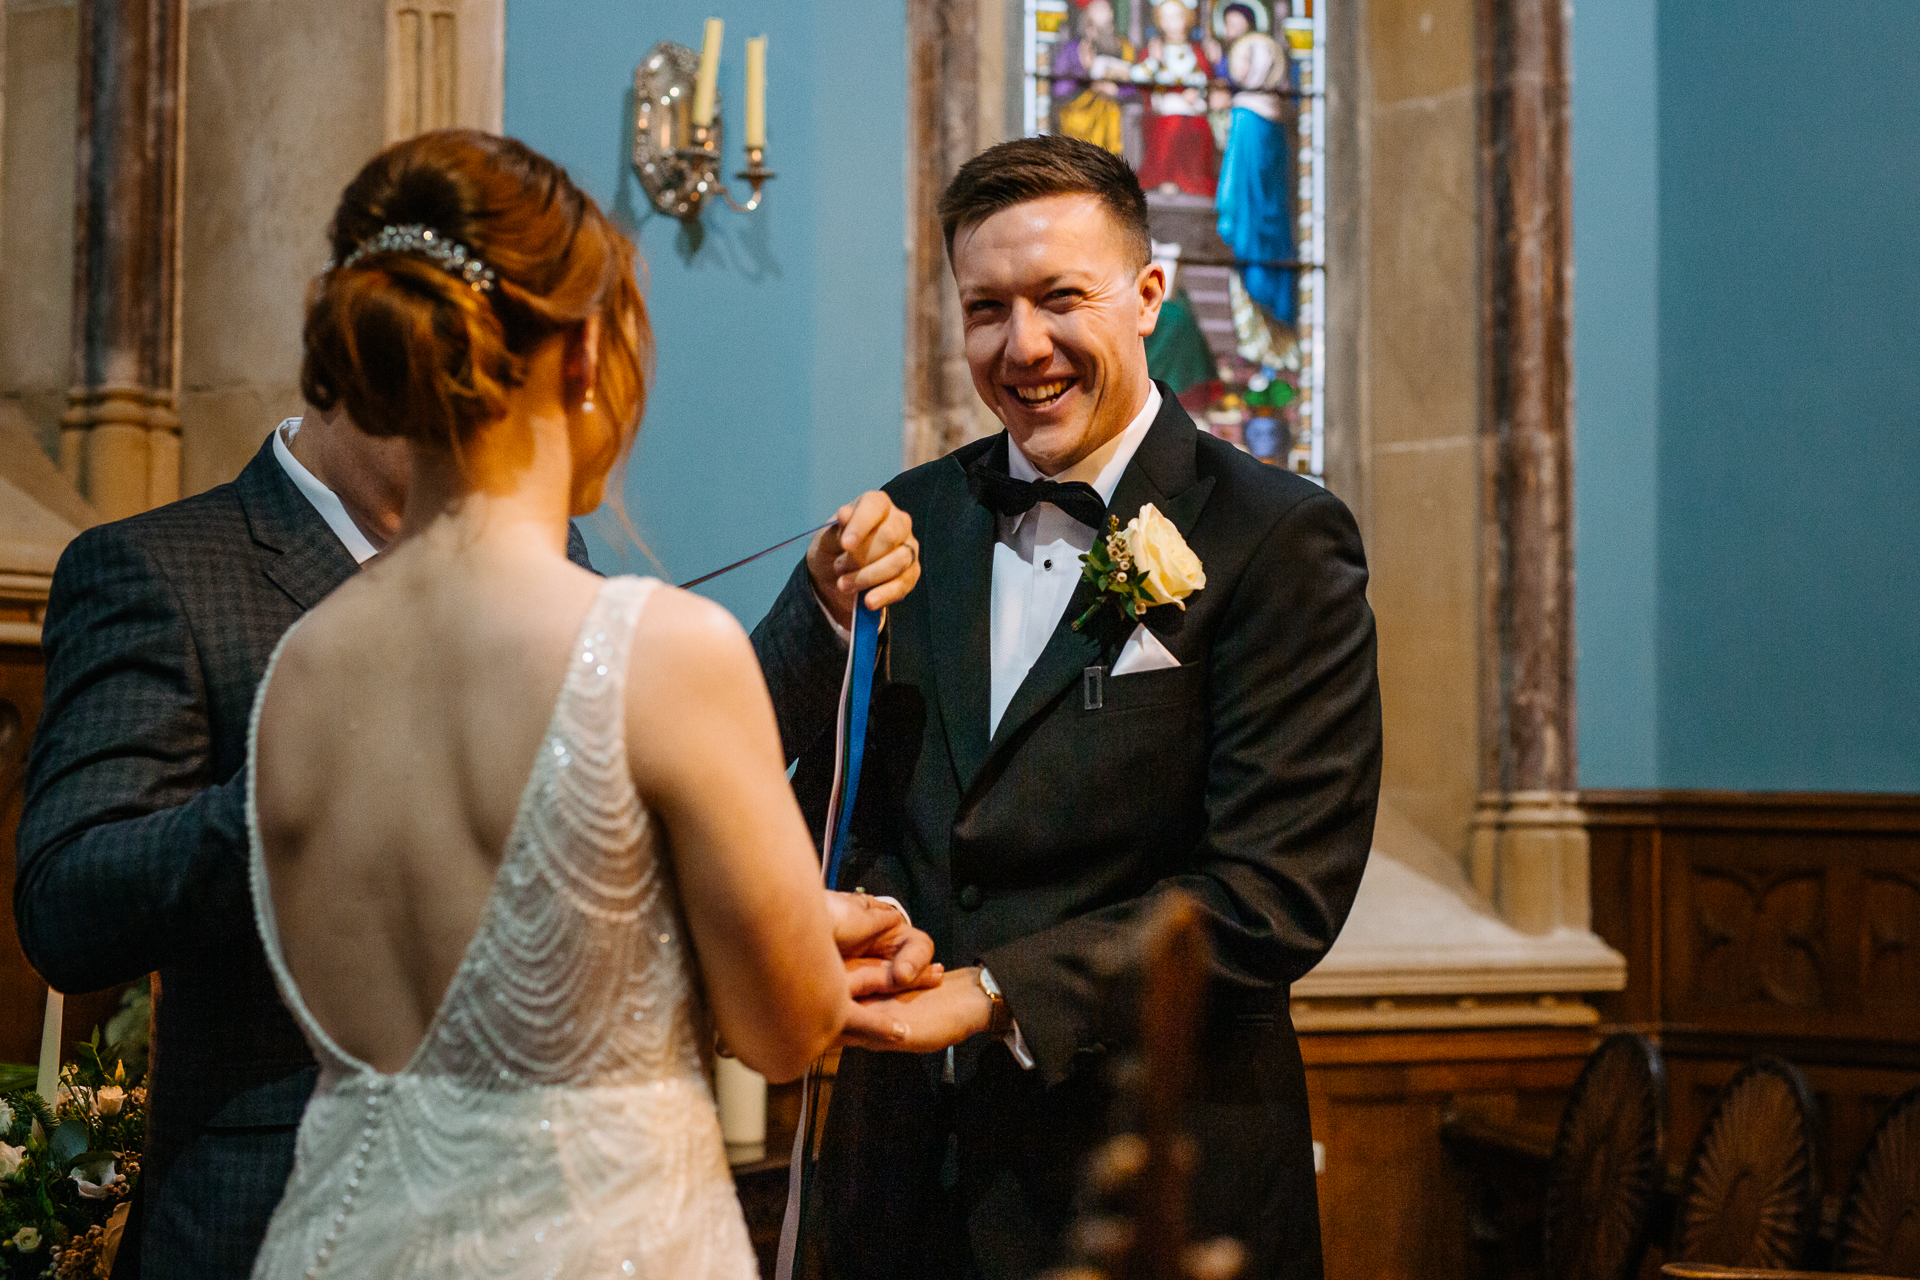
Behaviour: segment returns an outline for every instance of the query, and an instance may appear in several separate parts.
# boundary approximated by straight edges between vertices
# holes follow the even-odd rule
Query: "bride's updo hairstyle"
[[[635,279],[636,248],[562,168],[518,141],[468,129],[426,133],[383,150],[346,188],[329,230],[332,262],[308,290],[301,385],[307,400],[324,411],[343,403],[357,426],[375,437],[400,437],[459,455],[476,430],[504,415],[507,392],[523,383],[530,352],[552,337],[600,316],[600,349],[593,398],[613,428],[604,457],[577,460],[577,470],[608,470],[632,441],[644,405],[652,356],[652,332]]]

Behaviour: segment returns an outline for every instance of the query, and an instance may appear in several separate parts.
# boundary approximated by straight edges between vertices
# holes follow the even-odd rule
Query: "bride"
[[[721,608],[646,578],[598,579],[565,559],[568,517],[593,510],[638,425],[652,345],[629,242],[557,166],[513,140],[449,130],[406,141],[377,156],[345,190],[330,233],[335,258],[309,295],[303,389],[318,408],[344,407],[365,431],[409,442],[413,474],[398,542],[283,637],[255,700],[248,803],[254,899],[268,960],[323,1069],[299,1132],[295,1171],[257,1261],[254,1276],[752,1277],[757,1273],[726,1162],[706,1073],[714,1034],[749,1066],[787,1080],[835,1042],[892,1048],[908,1033],[892,1014],[854,999],[936,984],[930,943],[887,905],[822,891],[817,857],[787,784],[768,696],[744,633]]]

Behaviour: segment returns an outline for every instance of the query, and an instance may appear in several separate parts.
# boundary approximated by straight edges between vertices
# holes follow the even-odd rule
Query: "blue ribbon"
[[[842,726],[844,767],[835,827],[827,856],[825,883],[828,890],[837,889],[848,843],[862,769],[874,678],[876,674],[881,611],[865,607],[863,595],[854,605],[846,720]]]
[[[837,729],[835,803],[829,810],[824,884],[829,891],[837,888],[849,841],[864,756],[873,685],[877,670],[882,611],[865,608],[864,595],[854,605],[851,644],[841,702],[843,709]],[[796,1260],[800,1255],[804,1213],[811,1190],[823,1082],[818,1062],[806,1074],[789,1175],[789,1194],[777,1256],[776,1280],[793,1280]]]

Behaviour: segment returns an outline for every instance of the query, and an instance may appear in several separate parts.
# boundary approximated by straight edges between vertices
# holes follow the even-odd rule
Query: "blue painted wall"
[[[657,376],[625,487],[626,511],[672,580],[686,580],[823,520],[844,500],[895,475],[900,464],[905,272],[904,251],[905,5],[869,5],[855,20],[828,0],[510,0],[507,9],[505,130],[556,159],[633,233],[648,267],[643,283],[657,338]],[[779,173],[754,215],[709,209],[697,249],[675,220],[653,213],[628,164],[632,74],[645,52],[663,37],[697,49],[709,14],[727,20],[721,75],[729,174],[740,168],[745,38],[768,35],[768,164]],[[751,627],[798,560],[799,546],[703,588]],[[618,526],[604,523],[601,536],[590,533],[596,564],[621,568]],[[655,571],[631,548],[624,563],[631,571]]]
[[[1920,7],[1907,0],[1859,0],[1803,15],[1765,14],[1740,0],[1591,0],[1575,7],[1576,360],[1581,772],[1584,786],[1920,791],[1920,63]]]
[[[1575,100],[1574,159],[1576,434],[1576,564],[1580,768],[1587,785],[1650,787],[1657,785],[1659,689],[1658,680],[1658,282],[1657,57],[1656,0],[1590,0],[1575,5],[1572,56]]]

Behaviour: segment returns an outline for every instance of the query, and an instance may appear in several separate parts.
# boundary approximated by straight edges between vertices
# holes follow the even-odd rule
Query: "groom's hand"
[[[852,609],[861,592],[866,592],[868,607],[878,609],[907,597],[920,577],[919,546],[913,534],[911,518],[882,491],[869,491],[838,511],[835,523],[815,537],[807,553],[808,572],[817,596],[843,627],[851,627]]]
[[[864,893],[828,892],[827,899],[829,918],[835,940],[846,966],[851,998],[861,1000],[939,984],[945,968],[931,962],[935,946],[928,934],[911,926],[902,912],[889,903]]]
[[[989,1029],[993,1007],[979,984],[977,967],[945,971],[939,985],[857,1003],[846,1021],[840,1040],[841,1045],[871,1049],[923,1053],[936,1052]]]

